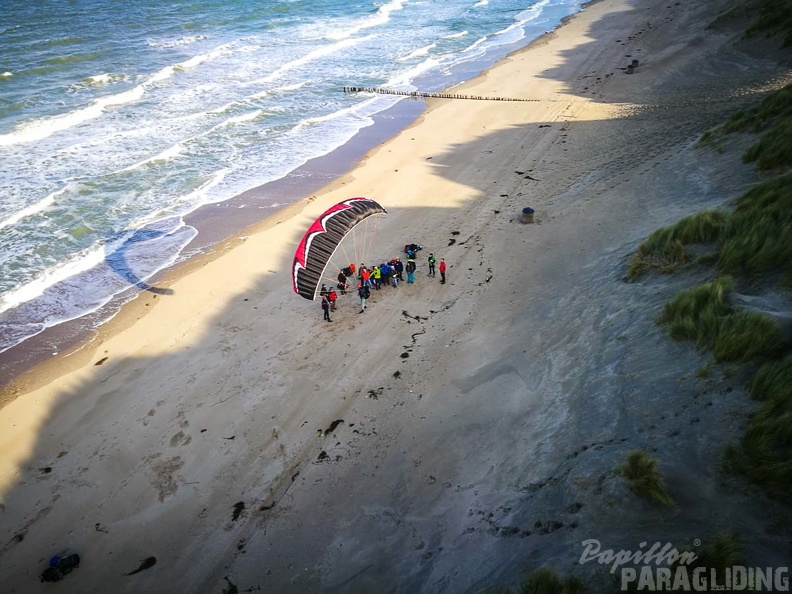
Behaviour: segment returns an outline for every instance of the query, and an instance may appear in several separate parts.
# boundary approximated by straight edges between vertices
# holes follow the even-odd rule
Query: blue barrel
[[[534,209],[529,207],[522,208],[521,222],[526,223],[534,223]]]

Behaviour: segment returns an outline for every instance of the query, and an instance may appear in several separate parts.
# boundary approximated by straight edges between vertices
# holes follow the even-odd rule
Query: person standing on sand
[[[324,314],[324,320],[331,322],[329,311],[330,303],[326,295],[322,297],[321,306],[323,310]]]
[[[399,280],[403,280],[402,274],[404,270],[404,266],[399,258],[395,258],[395,259],[392,265],[395,271],[395,273]]]
[[[371,272],[365,266],[361,265],[360,271],[360,275],[362,282],[364,286],[371,287],[371,279],[370,281]]]
[[[381,284],[381,269],[376,265],[372,266],[371,276],[372,284],[376,290],[380,290]]]
[[[440,264],[439,265],[439,269],[441,276],[441,284],[445,284],[446,280],[446,264],[444,258],[441,258]]]
[[[428,258],[428,262],[429,270],[428,275],[435,277],[436,275],[435,271],[436,259],[433,254],[434,253],[430,253]]]
[[[407,283],[410,284],[414,283],[414,274],[416,270],[416,265],[414,260],[408,258],[406,265],[405,270],[407,274]]]
[[[369,287],[360,283],[358,289],[358,293],[360,298],[361,306],[361,311],[358,313],[364,313],[366,306],[366,301],[370,296],[370,291]]]
[[[331,311],[335,312],[336,308],[337,294],[334,288],[331,288],[328,293],[327,296]]]

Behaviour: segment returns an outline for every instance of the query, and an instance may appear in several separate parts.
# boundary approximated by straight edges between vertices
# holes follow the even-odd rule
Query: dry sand
[[[121,314],[115,330],[83,350],[81,366],[65,361],[36,373],[50,381],[0,409],[0,573],[3,592],[158,593],[261,592],[476,592],[513,583],[544,563],[582,576],[602,592],[611,578],[604,567],[576,564],[585,539],[597,538],[605,548],[635,549],[642,540],[685,545],[728,529],[741,534],[750,562],[777,566],[790,558],[789,515],[748,486],[716,471],[723,445],[737,438],[751,408],[739,376],[717,370],[707,381],[694,376],[707,359],[687,344],[673,344],[651,320],[670,295],[698,280],[689,274],[628,284],[622,280],[629,255],[649,232],[696,210],[725,203],[757,181],[736,145],[721,153],[693,147],[699,135],[790,73],[768,53],[739,40],[738,23],[709,24],[735,1],[697,2],[602,0],[457,91],[477,95],[537,99],[532,102],[432,100],[422,120],[369,154],[358,167],[316,195],[263,224],[227,250],[167,284],[173,295],[143,295]],[[289,269],[295,244],[311,219],[330,205],[350,196],[371,196],[391,211],[379,230],[376,259],[396,255],[406,241],[424,244],[416,284],[377,292],[366,315],[359,315],[353,298],[344,299],[331,325],[321,322],[321,309],[291,293]],[[655,451],[677,507],[663,512],[634,497],[616,471],[628,451],[639,447]],[[79,552],[84,565],[59,585],[37,583],[49,555],[66,550]],[[448,285],[426,276],[425,255],[430,251],[450,262]],[[523,206],[537,209],[535,225],[517,222]],[[150,555],[158,560],[153,568],[125,577]],[[623,70],[635,58],[640,62],[633,75]]]

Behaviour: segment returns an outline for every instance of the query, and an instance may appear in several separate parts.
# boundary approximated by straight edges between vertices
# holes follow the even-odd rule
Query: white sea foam
[[[9,77],[13,76],[13,73],[9,71],[5,71],[0,76],[5,77]]]
[[[392,0],[389,2],[380,6],[375,14],[365,18],[355,25],[347,29],[328,34],[327,38],[335,40],[346,39],[363,30],[385,24],[390,20],[391,13],[398,10],[402,10],[406,0]]]
[[[427,55],[433,49],[438,46],[435,42],[431,44],[426,46],[415,50],[408,55],[397,59],[396,62],[405,62],[415,58]]]
[[[147,41],[147,45],[155,49],[170,49],[170,48],[188,45],[207,39],[207,35],[197,35],[193,36],[184,36],[176,39],[158,40],[154,40],[150,39]]]
[[[133,235],[131,231],[119,239],[105,244],[98,243],[75,254],[68,260],[41,273],[36,278],[17,288],[0,295],[0,313],[4,312],[39,297],[49,288],[56,284],[76,275],[89,270],[102,262],[107,254],[120,248],[127,239]]]
[[[14,213],[5,219],[0,221],[0,229],[11,226],[25,218],[43,212],[50,206],[55,203],[57,197],[68,190],[70,184],[67,184],[66,186],[48,195],[39,201]]]
[[[468,35],[470,33],[466,30],[461,32],[447,35],[440,37],[443,39],[451,39],[460,38]]]
[[[422,62],[403,72],[398,73],[388,80],[384,87],[405,90],[404,88],[407,87],[411,90],[415,90],[411,83],[417,77],[426,72],[438,67],[442,62],[435,58],[428,58]]]
[[[100,117],[107,107],[120,106],[138,100],[154,85],[173,76],[175,72],[194,67],[208,60],[229,54],[230,44],[224,44],[207,53],[195,56],[181,63],[164,67],[134,87],[126,91],[94,100],[89,106],[60,115],[40,119],[24,124],[8,134],[0,135],[0,146],[5,146],[44,139],[56,133],[76,126],[92,119]]]
[[[475,3],[473,6],[476,7],[483,7],[488,5],[488,0],[480,0],[480,1]]]
[[[256,85],[268,83],[279,78],[289,71],[312,62],[323,57],[374,38],[374,35],[352,39],[345,39],[336,43],[316,49],[301,57],[286,63],[276,70],[267,76],[248,84],[252,85]]]
[[[309,84],[312,82],[307,80],[295,84],[282,86],[264,90],[247,96],[246,99],[258,99],[273,96],[281,93],[285,93],[299,89]]]
[[[150,164],[167,161],[176,157],[181,153],[184,147],[180,142],[151,157],[119,170],[118,170],[106,175],[112,175],[118,173],[133,171]]]

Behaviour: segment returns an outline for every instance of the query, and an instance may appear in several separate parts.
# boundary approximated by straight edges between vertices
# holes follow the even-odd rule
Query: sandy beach
[[[611,577],[604,565],[578,563],[586,539],[596,538],[608,549],[635,549],[641,541],[686,544],[727,530],[739,533],[751,563],[782,566],[791,556],[790,513],[745,483],[717,472],[723,447],[738,437],[753,407],[738,376],[719,373],[703,381],[694,373],[708,359],[689,344],[672,342],[652,320],[669,297],[696,281],[690,274],[624,282],[626,262],[651,231],[701,209],[726,204],[759,180],[753,166],[741,163],[742,138],[720,153],[695,146],[699,135],[791,78],[777,42],[742,39],[743,20],[717,17],[738,3],[734,0],[707,3],[601,0],[453,93],[531,101],[475,101],[432,98],[419,121],[372,151],[343,177],[157,283],[167,294],[143,293],[74,356],[53,358],[7,387],[0,415],[0,572],[5,593],[69,592],[200,593],[240,592],[461,593],[510,586],[544,564],[582,577],[596,592],[609,591]],[[376,292],[364,316],[352,295],[342,298],[332,324],[323,323],[320,306],[292,293],[290,270],[295,247],[310,222],[331,205],[351,196],[368,196],[387,208],[372,255],[377,261],[398,255],[404,243],[421,243],[416,283]],[[632,495],[617,471],[627,452],[641,448],[654,452],[677,506],[660,511]],[[60,584],[40,584],[38,578],[51,554],[78,551],[83,565]],[[427,276],[426,254],[448,261],[448,284]],[[535,224],[519,223],[525,206],[536,209]],[[157,565],[127,576],[150,556]]]

